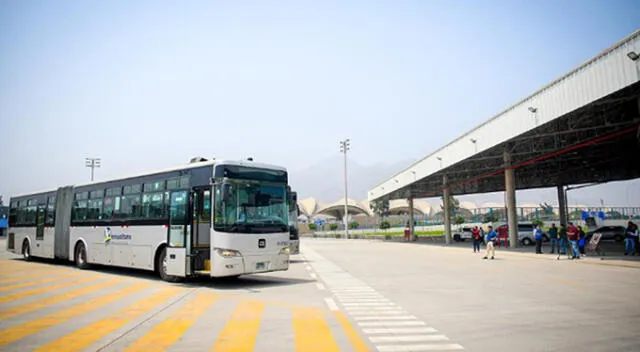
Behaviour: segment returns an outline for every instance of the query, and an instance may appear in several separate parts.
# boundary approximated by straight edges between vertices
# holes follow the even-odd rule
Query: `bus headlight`
[[[242,256],[239,251],[231,250],[229,249],[215,248],[215,251],[219,256],[227,258],[232,257],[240,257]]]
[[[279,254],[288,254],[286,255],[290,254],[290,247],[285,247],[280,250]]]

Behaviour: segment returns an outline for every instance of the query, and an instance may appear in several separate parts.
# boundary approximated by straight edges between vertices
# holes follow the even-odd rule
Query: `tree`
[[[454,220],[454,222],[457,226],[458,225],[465,223],[465,218],[463,216],[459,215],[457,215]]]
[[[390,207],[388,198],[383,200],[379,199],[374,201],[370,202],[370,207],[374,213],[374,214],[378,216],[382,219],[389,215],[389,207]]]

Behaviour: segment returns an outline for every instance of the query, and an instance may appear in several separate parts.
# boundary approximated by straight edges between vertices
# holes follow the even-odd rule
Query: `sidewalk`
[[[605,254],[600,256],[595,253],[586,252],[586,256],[574,261],[578,263],[635,268],[640,269],[640,256],[624,256],[624,245],[617,243],[602,242],[601,246]],[[462,242],[453,242],[448,245],[444,244],[444,236],[419,236],[418,240],[414,242],[408,242],[399,236],[395,236],[390,239],[385,239],[384,236],[365,236],[367,237],[352,238],[348,240],[365,240],[396,243],[401,243],[409,245],[430,246],[445,248],[451,250],[472,251],[472,242],[468,241]],[[500,251],[501,255],[526,257],[531,258],[547,260],[570,260],[566,254],[562,255],[558,258],[558,253],[550,254],[550,247],[549,243],[543,243],[543,254],[535,254],[535,246],[518,247],[514,248],[508,247],[496,247],[496,251]],[[324,238],[337,239],[333,235],[317,234],[315,238]],[[309,238],[314,238],[310,235],[300,237]],[[485,246],[481,244],[481,251],[484,251]]]

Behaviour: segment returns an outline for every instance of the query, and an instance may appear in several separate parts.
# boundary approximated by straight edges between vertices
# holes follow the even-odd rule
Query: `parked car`
[[[535,226],[531,223],[518,223],[518,231],[517,238],[521,244],[526,246],[531,245],[535,243],[535,239],[533,234],[533,230]],[[501,224],[496,230],[499,235],[508,233],[508,224]],[[547,232],[543,231],[543,242],[549,242],[549,237]]]
[[[601,233],[602,235],[601,240],[613,240],[617,242],[623,241],[626,235],[626,228],[622,226],[602,226],[593,230],[587,231],[585,240],[589,242],[594,233]]]
[[[463,227],[453,234],[453,240],[457,242],[464,241],[467,239],[471,240],[472,238],[472,231],[471,233],[472,228],[470,227]]]

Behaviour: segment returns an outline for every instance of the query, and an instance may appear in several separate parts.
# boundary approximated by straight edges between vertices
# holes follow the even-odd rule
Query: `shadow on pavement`
[[[262,288],[302,284],[316,281],[312,279],[300,279],[279,277],[273,276],[284,272],[271,272],[262,274],[250,274],[237,277],[224,277],[220,278],[204,277],[198,277],[188,278],[180,282],[174,283],[166,282],[169,284],[191,287],[207,287],[222,290],[254,290]],[[82,270],[88,273],[93,272],[126,277],[164,282],[155,272],[146,270],[138,269],[108,266],[93,264],[87,269],[82,269],[76,268],[73,262],[42,258],[33,258],[29,261],[35,263],[48,265],[53,268],[58,267],[67,267],[72,270]],[[10,258],[7,260],[16,261],[26,261],[21,257],[19,258]]]

